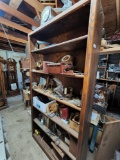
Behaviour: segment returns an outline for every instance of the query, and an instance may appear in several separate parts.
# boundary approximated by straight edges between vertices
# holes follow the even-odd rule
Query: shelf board
[[[74,130],[71,128],[70,128],[69,124],[66,124],[63,122],[62,121],[60,118],[61,117],[55,116],[51,118],[51,117],[46,114],[48,113],[44,113],[40,110],[38,110],[40,109],[34,106],[33,107],[35,108],[47,117],[52,121],[58,125],[66,131],[71,135],[77,139],[78,139],[78,133]]]
[[[80,28],[82,26],[83,28],[85,23],[89,21],[90,6],[88,5],[86,5],[90,3],[90,0],[83,0],[78,2],[66,10],[53,18],[47,22],[36,29],[36,30],[29,33],[29,36],[32,36],[37,39],[42,41],[46,41],[46,40],[56,36],[70,31],[74,29]],[[87,18],[85,19],[83,19],[83,15],[85,14]],[[68,24],[70,25],[67,25]]]
[[[66,100],[61,100],[57,97],[56,97],[52,94],[46,90],[38,89],[32,89],[35,91],[46,96],[55,100],[70,107],[75,109],[79,111],[81,111],[81,108],[76,106],[76,105],[73,104]]]
[[[84,75],[74,74],[75,75],[62,73],[58,74],[52,74],[42,73],[44,72],[40,70],[36,70],[34,69],[33,68],[32,73],[44,74],[49,75],[63,75],[67,77],[78,78],[84,78]]]
[[[107,70],[107,72],[118,74],[120,74],[120,72],[112,71]]]
[[[58,137],[59,136],[50,135],[50,134],[46,132],[46,131],[50,130],[44,125],[40,125],[40,121],[36,118],[35,117],[34,122],[46,133],[52,140],[52,141],[56,142],[55,141]],[[69,148],[61,139],[60,142],[58,146],[63,150],[66,154],[67,155],[73,160],[77,159],[70,153]]]
[[[104,81],[113,82],[120,83],[120,81],[113,80],[103,79],[97,79],[95,80],[100,80]]]
[[[51,149],[40,135],[36,135],[34,132],[33,137],[38,144],[43,150],[50,159],[51,160],[55,160],[55,159],[52,154],[51,151]]]
[[[32,53],[45,54],[55,53],[69,51],[76,50],[78,49],[86,46],[87,39],[88,35],[84,35],[86,36],[83,36],[70,40],[57,44],[50,45],[45,47],[41,49],[33,50]]]
[[[55,6],[57,4],[55,3],[41,3],[44,5],[51,6],[51,5]]]
[[[115,46],[112,48],[104,49],[99,53],[102,54],[113,54],[120,53],[120,47],[116,46],[115,48]]]
[[[105,67],[107,66],[98,66],[98,68],[103,69],[107,68]]]

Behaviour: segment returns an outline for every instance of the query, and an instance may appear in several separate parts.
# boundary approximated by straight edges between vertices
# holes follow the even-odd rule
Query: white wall
[[[0,56],[4,58],[4,59],[11,58],[15,59],[17,63],[17,68],[18,82],[19,89],[22,89],[23,85],[22,87],[22,75],[20,71],[20,68],[19,61],[21,58],[25,58],[26,56],[26,54],[22,53],[15,52],[13,53],[12,51],[0,50]]]

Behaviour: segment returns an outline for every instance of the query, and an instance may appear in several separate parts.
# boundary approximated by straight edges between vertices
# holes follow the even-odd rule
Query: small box
[[[69,123],[70,127],[71,128],[76,131],[79,132],[79,128],[80,124],[78,118],[79,120],[80,116],[79,114],[76,114],[72,116],[70,120],[70,125]],[[77,120],[76,121],[76,119],[77,119]]]
[[[48,73],[55,74],[60,74],[61,72],[61,64],[59,63],[49,63],[48,65],[47,63]]]
[[[30,100],[30,91],[24,90],[23,91],[23,96],[25,101]]]
[[[57,101],[54,100],[47,103],[44,103],[39,100],[37,96],[36,96],[34,97],[33,98],[33,105],[44,113],[46,113],[47,109],[47,106],[52,103]]]

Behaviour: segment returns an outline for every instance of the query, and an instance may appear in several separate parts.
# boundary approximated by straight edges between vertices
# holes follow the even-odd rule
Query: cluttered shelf
[[[67,51],[78,50],[76,49],[82,48],[86,46],[87,38],[88,37],[86,34],[85,36],[77,37],[79,38],[74,38],[74,39],[63,42],[62,43],[49,45],[43,48],[31,51],[33,52],[31,53],[46,54],[55,53]]]
[[[84,0],[75,4],[69,8],[65,11],[56,16],[38,28],[34,31],[30,33],[29,32],[29,36],[33,36],[35,38],[39,40],[44,41],[47,39],[49,39],[58,35],[60,35],[66,32],[68,32],[72,30],[74,28],[79,28],[79,26],[81,26],[85,19],[82,19],[83,15],[85,14],[87,18],[87,22],[89,18],[90,5],[86,5],[90,3],[90,1],[88,0]],[[69,21],[69,26],[67,23],[68,19]],[[71,22],[72,20],[72,24]]]
[[[54,143],[56,140],[57,139],[59,140],[59,144],[58,145],[69,157],[73,160],[75,160],[75,157],[70,153],[69,148],[63,141],[59,139],[58,138],[56,135],[54,135],[50,134],[51,131],[44,125],[40,125],[40,121],[36,118],[35,117],[34,121],[47,135],[51,138]]]
[[[70,107],[75,109],[79,111],[81,110],[80,106],[75,105],[69,101],[72,101],[70,100],[65,100],[61,99],[53,94],[51,94],[48,90],[38,89],[32,89],[35,91],[46,96],[55,100]]]
[[[34,107],[43,114],[47,117],[52,121],[56,123],[58,125],[65,130],[70,134],[77,139],[78,137],[78,132],[77,132],[71,128],[70,128],[69,124],[67,124],[61,121],[63,120],[59,119],[61,118],[59,117],[55,115],[55,116],[51,118],[51,117],[46,114],[48,113],[45,113],[40,110],[38,110],[40,109],[34,106],[32,107]]]
[[[72,74],[61,73],[59,74],[58,75],[63,75],[67,77],[78,78],[84,78],[84,77],[83,73],[82,75],[78,74],[74,74],[76,73]],[[43,70],[40,70],[32,69],[32,73],[44,74],[51,75],[56,75],[58,74],[49,74],[51,73],[47,74],[49,73],[44,73]]]
[[[81,110],[80,106],[78,106],[70,102],[70,100],[65,100],[61,99],[58,97],[49,92],[49,90],[39,89],[34,89],[32,90],[36,92],[44,95],[57,101],[70,107],[75,109],[79,111],[81,111]]]
[[[36,134],[35,132],[33,135],[33,137],[38,144],[44,151],[46,154],[50,159],[51,160],[55,160],[55,159],[51,152],[51,149],[44,140],[42,136],[41,138],[41,136]]]

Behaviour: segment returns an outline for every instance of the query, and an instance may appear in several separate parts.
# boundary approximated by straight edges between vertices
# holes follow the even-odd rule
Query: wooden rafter
[[[7,33],[8,31],[8,29],[4,27],[4,29]],[[3,31],[2,27],[0,25],[0,31]]]
[[[0,9],[9,14],[15,17],[16,17],[21,20],[25,22],[34,26],[39,27],[40,24],[36,21],[29,17],[20,12],[6,4],[1,1],[0,2]]]
[[[24,1],[36,9],[37,11],[42,12],[45,7],[43,4],[36,0],[24,0]]]
[[[21,4],[23,0],[10,0],[9,5],[11,7],[12,7],[17,10],[20,5]],[[12,16],[12,15],[6,13],[4,16],[6,19],[10,20]]]
[[[5,25],[16,29],[21,31],[25,33],[30,33],[32,31],[30,29],[26,28],[15,23],[4,18],[0,17],[0,23],[4,24]]]
[[[19,42],[11,40],[10,39],[10,43],[13,44],[21,46],[24,46],[25,48],[26,44],[24,43]],[[0,43],[8,43],[8,40],[4,38],[0,38]]]
[[[23,43],[28,43],[28,41],[20,38],[18,37],[12,36],[14,35],[7,34],[8,39],[11,40],[12,40]],[[2,32],[0,32],[0,37],[2,38],[6,38],[5,34]]]
[[[117,29],[120,29],[120,0],[116,0],[116,5],[117,17]]]

